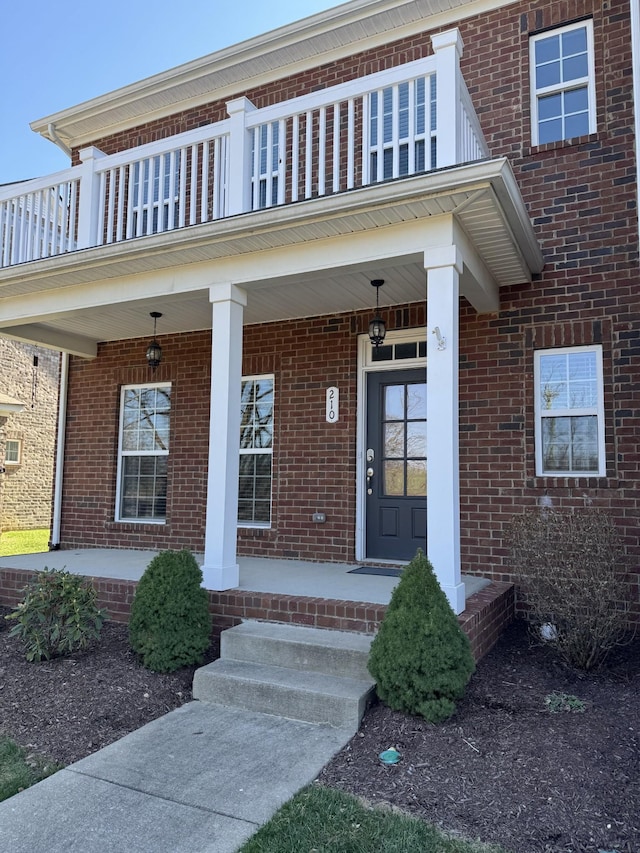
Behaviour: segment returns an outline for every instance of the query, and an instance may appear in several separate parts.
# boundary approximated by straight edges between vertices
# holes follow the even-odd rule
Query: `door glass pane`
[[[407,457],[412,458],[426,458],[426,422],[411,422],[407,424]]]
[[[404,396],[405,384],[400,385],[389,385],[385,387],[384,402],[384,420],[403,420],[405,411],[404,406]]]
[[[384,477],[383,490],[386,495],[400,496],[404,495],[404,462],[401,460],[387,460],[384,464]]]
[[[426,496],[426,459],[422,460],[409,460],[407,463],[407,495],[412,496]]]
[[[407,419],[422,419],[426,418],[426,383],[414,383],[407,386]]]
[[[384,458],[404,458],[405,451],[404,444],[404,427],[402,423],[387,423],[384,428],[385,432],[384,445]]]

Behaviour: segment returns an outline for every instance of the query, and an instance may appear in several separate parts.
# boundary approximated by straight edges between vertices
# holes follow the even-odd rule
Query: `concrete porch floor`
[[[399,578],[376,575],[350,574],[355,565],[250,557],[239,557],[240,579],[238,590],[347,601],[368,602],[374,604],[388,604]],[[0,557],[0,569],[18,569],[39,571],[45,568],[65,569],[70,572],[93,577],[137,581],[158,551],[115,549],[73,549],[59,551],[4,557]],[[486,579],[475,576],[463,576],[466,599],[490,583]]]

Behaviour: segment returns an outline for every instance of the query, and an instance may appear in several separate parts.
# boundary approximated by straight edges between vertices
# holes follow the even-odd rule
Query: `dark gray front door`
[[[423,368],[367,374],[367,442],[365,450],[366,500],[366,559],[411,560],[418,548],[426,549],[426,370]]]

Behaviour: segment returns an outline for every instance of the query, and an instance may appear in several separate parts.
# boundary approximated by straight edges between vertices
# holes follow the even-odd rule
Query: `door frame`
[[[356,476],[356,510],[355,559],[359,562],[367,562],[366,547],[366,466],[365,462],[367,418],[367,374],[371,372],[380,373],[423,367],[426,375],[427,357],[406,358],[395,360],[372,362],[372,346],[368,334],[358,335],[357,404]],[[426,341],[426,327],[421,327],[387,332],[384,345],[391,345],[416,341]],[[389,563],[396,562],[404,566],[407,561],[398,561],[384,560]]]

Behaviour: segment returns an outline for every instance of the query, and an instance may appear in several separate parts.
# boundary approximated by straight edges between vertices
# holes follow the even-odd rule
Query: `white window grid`
[[[242,388],[244,388],[248,382],[254,384],[261,381],[270,382],[271,384],[270,422],[269,426],[271,442],[269,446],[256,445],[255,436],[255,428],[252,432],[252,439],[249,446],[245,447],[240,446],[240,456],[255,456],[259,455],[268,456],[272,461],[273,453],[273,435],[275,400],[275,386],[273,374],[262,374],[260,375],[250,375],[242,377]],[[237,524],[241,527],[271,527],[271,522],[272,510],[273,468],[271,462],[271,477],[269,499],[269,520],[261,521],[239,520]],[[245,430],[245,425],[241,424],[241,430]]]
[[[117,466],[115,520],[130,523],[163,524],[167,522],[165,518],[123,516],[121,511],[124,464],[124,459],[129,456],[143,457],[169,456],[169,444],[163,449],[146,450],[136,449],[127,450],[123,448],[125,405],[125,396],[128,391],[135,390],[171,389],[171,383],[147,383],[134,385],[125,385],[121,387]]]
[[[20,465],[22,461],[22,441],[19,439],[7,439],[5,442],[5,465],[12,466]]]
[[[587,97],[588,133],[595,133],[597,129],[596,116],[593,23],[590,19],[533,35],[529,42],[530,61],[531,119],[531,130],[532,142],[534,146],[548,142],[562,141],[571,138],[574,134],[569,133],[566,127],[568,121],[574,114],[566,102],[567,97],[585,88]],[[537,86],[537,71],[547,63],[536,63],[536,46],[545,40],[559,38],[560,48],[559,56],[556,61],[560,69],[560,79],[547,85]],[[563,56],[563,36],[584,29],[586,40],[587,74],[571,77],[570,66],[573,56]],[[540,103],[543,98],[557,94],[561,99],[563,107],[557,117],[562,123],[562,132],[558,138],[547,140],[541,137],[540,130],[541,124],[544,120],[540,113]]]
[[[536,476],[551,477],[601,477],[606,476],[604,400],[602,356],[602,345],[585,346],[539,350],[534,353],[534,391]],[[554,418],[578,418],[581,417],[597,417],[597,466],[592,469],[584,469],[569,467],[562,470],[546,469],[544,463],[543,428],[545,419]],[[566,406],[552,407],[549,403],[543,404],[544,391],[541,387],[541,362],[543,358],[557,358],[560,366],[562,360],[585,353],[594,355],[595,376],[593,380],[595,384],[595,401],[586,405],[572,405],[568,399]],[[554,394],[551,389],[549,395]]]

